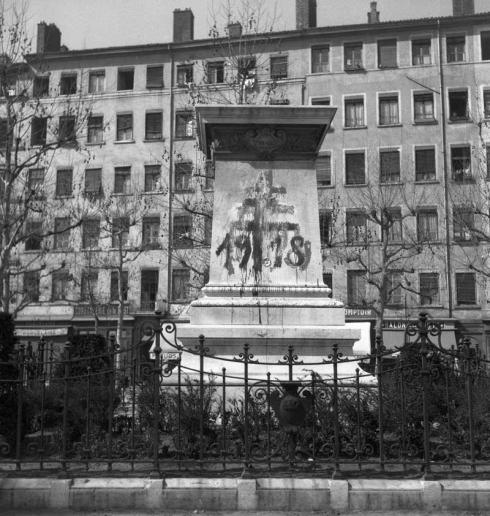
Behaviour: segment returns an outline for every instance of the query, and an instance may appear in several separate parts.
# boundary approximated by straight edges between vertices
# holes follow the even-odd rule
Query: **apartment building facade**
[[[332,287],[333,296],[346,302],[346,319],[373,321],[372,300],[376,295],[360,262],[338,253],[338,248],[354,250],[368,241],[382,241],[380,230],[366,216],[366,208],[389,199],[390,215],[401,222],[391,225],[391,243],[402,248],[409,242],[415,251],[409,269],[392,271],[401,288],[392,288],[385,312],[385,337],[389,344],[398,344],[407,321],[423,309],[445,324],[445,345],[454,345],[459,334],[469,334],[487,354],[490,331],[485,275],[474,265],[487,253],[486,243],[475,240],[467,228],[485,222],[467,208],[477,193],[485,194],[490,111],[490,13],[475,14],[469,1],[461,13],[458,1],[453,16],[381,23],[373,2],[366,24],[332,27],[315,27],[314,2],[298,0],[297,30],[273,33],[259,45],[244,45],[255,37],[242,34],[239,24],[231,24],[226,42],[236,42],[234,57],[224,53],[219,39],[193,40],[193,14],[188,10],[174,12],[174,41],[163,44],[67,51],[59,46],[44,52],[41,24],[37,54],[26,58],[32,64],[41,63],[34,85],[44,84],[45,103],[79,96],[91,112],[85,129],[78,136],[86,153],[66,149],[50,164],[53,180],[45,194],[73,199],[80,197],[113,199],[122,233],[129,257],[124,263],[125,318],[122,345],[138,341],[156,309],[185,321],[185,308],[206,280],[213,187],[212,164],[206,163],[196,145],[193,109],[196,102],[236,102],[236,83],[230,87],[231,68],[245,66],[247,73],[238,90],[240,101],[337,106],[337,112],[317,163],[325,283]],[[64,328],[93,332],[94,308],[87,298],[91,286],[96,293],[99,330],[111,333],[116,326],[118,280],[114,270],[121,241],[103,224],[105,213],[89,214],[69,235],[54,234],[48,262],[55,272],[35,279],[23,274],[24,285],[33,285],[38,294],[18,316],[19,335],[26,339],[45,334],[47,338],[63,340]],[[102,267],[94,265],[97,255],[116,257]],[[379,260],[379,246],[369,244],[368,257]],[[61,272],[56,269],[61,259],[67,263]],[[24,258],[35,250],[22,249]]]

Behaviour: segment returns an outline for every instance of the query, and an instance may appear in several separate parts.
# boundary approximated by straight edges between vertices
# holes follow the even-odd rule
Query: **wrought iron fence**
[[[150,471],[159,475],[172,475],[227,472],[272,474],[284,470],[322,474],[387,471],[400,473],[458,471],[473,472],[490,470],[490,412],[489,381],[486,361],[475,352],[467,338],[454,349],[443,349],[436,344],[441,327],[422,313],[418,321],[406,327],[407,343],[395,353],[384,349],[379,339],[375,353],[362,357],[343,357],[335,345],[330,355],[305,363],[290,345],[283,358],[272,365],[269,358],[255,358],[247,344],[235,357],[217,357],[209,353],[204,336],[198,337],[195,349],[175,349],[175,353],[162,353],[162,344],[175,346],[175,325],[163,323],[153,333],[152,360],[141,361],[135,349],[117,350],[113,339],[102,353],[82,356],[68,343],[61,355],[20,348],[14,360],[0,364],[0,399],[2,406],[0,437],[0,468],[5,470],[50,469],[74,474],[78,471]],[[342,365],[354,362],[357,366],[350,378],[338,373]],[[271,371],[258,376],[257,370],[271,366],[283,368],[286,374],[275,376]],[[208,370],[210,359],[223,365],[219,372]],[[326,367],[331,369],[327,376],[317,372]]]

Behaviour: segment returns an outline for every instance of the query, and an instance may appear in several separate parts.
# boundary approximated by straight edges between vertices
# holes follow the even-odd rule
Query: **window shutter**
[[[379,67],[397,67],[397,55],[396,57],[397,49],[396,40],[387,40],[378,42],[378,61]]]
[[[317,186],[329,186],[332,184],[331,169],[331,156],[323,156],[319,157],[316,161],[316,166]]]
[[[456,280],[457,304],[472,304],[470,305],[476,304],[476,296],[475,273],[456,273]]]
[[[147,66],[147,88],[163,88],[163,66]]]
[[[350,153],[345,155],[346,169],[346,184],[365,184],[364,157],[364,153]]]
[[[162,135],[162,112],[157,112],[155,113],[146,113],[146,139],[161,139]]]

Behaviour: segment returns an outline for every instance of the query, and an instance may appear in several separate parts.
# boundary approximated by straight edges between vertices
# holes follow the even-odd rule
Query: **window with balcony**
[[[428,181],[432,181],[436,180],[436,171],[435,154],[435,150],[432,146],[431,148],[419,148],[415,149],[415,179],[417,182]]]
[[[103,195],[102,180],[102,169],[98,168],[94,169],[86,169],[85,174],[84,194],[88,197],[95,198],[101,197]]]
[[[41,250],[43,238],[42,227],[42,221],[26,220],[25,235],[25,251],[34,251]]]
[[[146,72],[146,89],[160,89],[164,87],[163,74],[163,65],[148,65]]]
[[[116,194],[126,194],[126,195],[131,193],[131,167],[115,167],[115,171],[114,192]]]
[[[33,83],[33,97],[38,98],[49,97],[49,75],[43,75],[41,76],[35,76]]]
[[[356,97],[354,98],[348,98],[344,99],[344,110],[345,118],[344,125],[346,128],[365,127],[364,106],[364,97]]]
[[[319,212],[320,239],[321,247],[332,246],[333,222],[333,214],[332,210],[321,209]]]
[[[367,241],[367,219],[365,213],[360,211],[348,211],[346,214],[346,235],[348,244],[365,244]]]
[[[439,273],[419,273],[419,289],[420,303],[422,306],[439,305],[440,303],[439,280]]]
[[[345,169],[346,185],[360,185],[365,184],[366,175],[365,172],[365,155],[364,151],[356,151],[350,152],[350,151],[345,153]]]
[[[40,271],[28,271],[23,273],[23,289],[25,297],[28,302],[39,302],[40,292]]]
[[[172,232],[173,238],[173,248],[188,248],[193,246],[192,233],[192,217],[189,215],[175,215],[173,218],[173,228]]]
[[[190,64],[177,65],[176,80],[176,85],[179,87],[185,87],[189,84],[193,82],[193,66],[194,65]]]
[[[482,60],[490,60],[490,31],[483,31],[480,33],[481,47],[481,56]]]
[[[46,145],[47,131],[47,118],[39,117],[33,117],[31,121],[31,146],[42,146]]]
[[[465,60],[465,36],[452,36],[446,38],[447,61],[448,63],[455,62],[461,62]]]
[[[344,44],[344,69],[347,71],[363,70],[363,43],[350,43],[348,44]]]
[[[155,249],[160,247],[160,218],[157,216],[150,217],[143,217],[143,224],[142,243],[144,247],[151,248]]]
[[[207,63],[206,70],[206,82],[210,84],[217,84],[224,83],[224,61],[219,61],[217,62],[211,62]]]
[[[397,67],[397,43],[396,39],[388,39],[384,40],[378,40],[378,68],[393,68]]]
[[[471,149],[469,145],[463,146],[455,146],[451,147],[451,163],[452,177],[454,181],[460,183],[469,182],[473,182],[473,178],[471,166]]]
[[[145,165],[145,192],[153,192],[161,190],[161,169],[160,165]]]
[[[177,302],[181,302],[189,300],[190,296],[190,270],[187,268],[177,268],[172,270],[172,301]]]
[[[395,125],[399,124],[399,102],[397,93],[391,95],[379,95],[379,125],[384,126]]]
[[[419,242],[425,242],[436,241],[438,237],[438,216],[436,208],[430,208],[428,209],[422,209],[418,211],[417,216],[417,237]]]
[[[97,248],[99,243],[100,229],[100,219],[86,219],[82,221],[82,244],[83,248],[88,249],[93,248]]]
[[[52,301],[59,301],[64,300],[68,298],[69,289],[70,285],[70,276],[68,270],[58,270],[52,272]]]
[[[332,184],[331,158],[331,155],[325,154],[326,155],[321,155],[316,159],[315,166],[316,170],[317,186],[321,187],[324,186],[331,186]]]
[[[355,270],[347,270],[347,305],[352,307],[359,306],[363,306],[366,302],[366,288],[367,284],[365,271]]]
[[[89,71],[89,80],[88,91],[93,94],[100,93],[104,92],[105,88],[105,72],[106,71],[102,70]]]
[[[384,210],[382,216],[382,237],[389,242],[401,242],[403,237],[402,228],[402,215],[400,207],[392,207]]]
[[[141,292],[140,303],[141,310],[154,312],[156,305],[157,298],[158,294],[159,274],[159,270],[148,269],[150,270],[141,270]]]
[[[434,105],[433,93],[423,92],[425,93],[414,93],[413,102],[414,100],[414,121],[417,123],[423,123],[432,122],[435,120]]]
[[[118,271],[111,271],[110,280],[110,301],[114,302],[119,301],[119,275]],[[127,301],[128,295],[128,271],[122,271],[121,280],[122,278],[122,301]]]
[[[476,277],[474,273],[456,273],[455,277],[456,281],[456,305],[477,305],[476,286]]]
[[[56,217],[54,225],[54,246],[53,246],[55,250],[66,250],[70,248],[70,227],[71,223],[69,217]]]
[[[71,74],[62,74],[60,80],[60,95],[69,95],[76,94],[77,90],[77,73]]]
[[[104,137],[103,116],[89,116],[87,124],[87,142],[91,144],[100,144],[104,142]]]
[[[475,213],[471,208],[463,206],[457,206],[453,208],[453,228],[454,240],[461,243],[464,242],[471,242],[475,241]]]
[[[145,122],[145,140],[162,140],[162,114],[161,110],[156,112],[147,112]]]
[[[277,56],[270,56],[270,75],[271,79],[276,80],[283,79],[287,78],[288,74],[288,55],[279,55]]]
[[[130,222],[129,217],[119,217],[113,219],[111,228],[112,238],[112,247],[119,249],[127,247],[129,244],[129,240]]]
[[[418,39],[412,41],[412,65],[416,66],[419,65],[427,65],[431,64],[431,41],[429,37],[425,39]]]
[[[329,71],[329,57],[330,49],[329,45],[323,45],[325,46],[313,47],[311,50],[311,59],[312,73],[320,73]]]
[[[184,161],[186,162],[175,162],[175,174],[174,189],[177,191],[185,191],[191,189],[191,183],[193,166],[191,162]]]
[[[117,91],[128,90],[133,90],[134,84],[134,68],[122,68],[118,69],[117,84]]]
[[[133,141],[133,114],[118,114],[116,121],[116,141]]]
[[[81,293],[80,300],[83,302],[94,302],[96,299],[98,291],[97,287],[98,279],[98,271],[88,271],[84,270],[86,271],[82,271],[81,284]]]
[[[192,111],[178,111],[175,116],[175,132],[176,138],[194,138],[195,134],[195,129],[194,116]]]
[[[379,156],[380,158],[380,183],[395,183],[400,181],[400,151],[397,149],[392,149],[388,150],[380,150]]]
[[[59,137],[59,142],[63,145],[71,146],[76,144],[76,121],[75,116],[63,116],[59,118],[59,131],[58,135]]]
[[[72,169],[58,169],[56,175],[56,189],[55,191],[56,197],[62,197],[71,196],[73,192],[73,173]]]
[[[450,91],[448,96],[449,100],[449,117],[451,121],[464,121],[468,120],[469,115],[468,96],[468,89],[462,90],[456,90]]]
[[[385,293],[385,302],[387,306],[399,306],[403,304],[402,274],[398,271],[391,271],[386,274]]]

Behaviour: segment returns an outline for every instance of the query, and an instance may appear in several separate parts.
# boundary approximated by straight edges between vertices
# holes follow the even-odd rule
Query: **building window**
[[[104,130],[103,125],[103,116],[89,116],[88,121],[87,142],[94,144],[99,144],[103,143],[103,134]]]
[[[37,117],[33,117],[31,123],[31,146],[42,146],[46,145],[47,131],[47,118]]]
[[[468,102],[468,90],[457,90],[455,91],[449,91],[449,113],[451,121],[456,121],[467,120],[469,115]]]
[[[129,246],[129,240],[130,222],[129,217],[121,217],[112,219],[112,247],[120,249]]]
[[[61,169],[57,170],[56,181],[56,197],[71,196],[72,194],[72,185],[73,173],[72,169]]]
[[[366,215],[362,212],[353,212],[350,211],[346,213],[346,235],[348,244],[365,244],[367,237],[367,220]]]
[[[70,245],[70,217],[61,217],[55,218],[54,229],[54,249],[59,250],[65,250],[69,249]]]
[[[85,172],[85,181],[84,190],[85,194],[91,197],[99,197],[103,195],[102,182],[102,169],[98,168],[99,169],[87,169]]]
[[[357,97],[355,98],[346,98],[344,102],[345,121],[344,122],[345,127],[349,128],[356,127],[365,127],[364,110],[364,101],[363,97]]]
[[[37,271],[29,271],[24,273],[23,278],[23,289],[25,297],[28,302],[39,302],[40,292],[40,273]]]
[[[469,145],[467,146],[455,147],[451,147],[451,161],[452,177],[455,182],[472,182],[473,180],[471,166],[471,150]]]
[[[194,117],[192,111],[182,111],[176,113],[175,128],[176,138],[193,138],[195,135],[195,130]]]
[[[117,84],[117,91],[126,90],[132,90],[134,86],[134,69],[130,68],[131,69],[118,69]]]
[[[152,192],[157,191],[161,189],[161,169],[160,165],[145,165],[145,192]]]
[[[192,217],[189,215],[175,215],[173,219],[173,232],[172,230],[173,239],[172,240],[174,248],[187,248],[192,247],[193,243],[191,236],[192,232]]]
[[[465,36],[454,36],[446,38],[447,54],[447,62],[460,62],[465,60]]]
[[[77,93],[77,74],[62,74],[60,81],[60,95],[69,95]]]
[[[458,242],[472,242],[474,239],[475,224],[474,215],[474,211],[468,207],[454,207],[453,212],[453,224],[454,240]]]
[[[147,66],[146,81],[146,89],[159,89],[164,87],[163,74],[163,65],[155,65],[153,66]]]
[[[89,84],[88,89],[89,93],[100,93],[104,92],[105,88],[105,70],[98,70],[96,71],[89,71]]]
[[[350,306],[361,306],[365,304],[366,300],[366,274],[364,271],[354,270],[347,270],[347,304]]]
[[[119,275],[118,271],[111,271],[110,282],[110,300],[114,302],[119,300]],[[128,295],[128,271],[122,271],[122,301],[127,301]]]
[[[401,242],[403,237],[402,230],[402,218],[401,209],[397,207],[384,210],[382,214],[382,227],[383,239],[385,239],[389,242]]]
[[[34,169],[29,169],[28,174],[28,188],[30,197],[38,199],[43,197],[44,172],[44,169],[40,168]]]
[[[191,182],[193,166],[192,167],[192,162],[186,162],[175,162],[175,176],[174,189],[177,191],[183,191],[191,189]]]
[[[414,122],[431,122],[435,120],[434,107],[433,93],[415,93],[414,96]]]
[[[312,73],[320,73],[329,71],[329,55],[330,47],[327,45],[319,47],[313,47],[311,50],[311,59]]]
[[[379,97],[379,124],[383,126],[388,125],[394,125],[399,124],[399,108],[398,95],[392,95],[386,96],[384,95]]]
[[[380,183],[392,183],[400,181],[400,154],[399,150],[381,150],[380,153]]]
[[[282,55],[278,56],[270,56],[270,75],[271,79],[275,80],[287,78],[288,74],[288,55]]]
[[[117,114],[116,129],[116,141],[131,141],[133,138],[133,114]]]
[[[419,242],[436,241],[438,237],[438,220],[437,209],[427,209],[419,210],[417,214],[417,237]]]
[[[36,98],[49,97],[49,76],[35,76],[33,84],[33,97]]]
[[[162,140],[162,112],[146,112],[145,129],[145,140]]]
[[[415,179],[417,182],[424,181],[432,181],[436,179],[435,148],[425,148],[421,149],[415,149]]]
[[[64,270],[60,270],[52,272],[52,301],[56,301],[63,300],[67,299],[69,288],[69,279],[70,277],[68,271]]]
[[[331,101],[330,97],[318,97],[314,98],[311,98],[311,105],[318,105],[329,106],[331,105]]]
[[[193,82],[193,64],[188,64],[184,65],[177,65],[176,82],[178,87],[185,87],[189,84]]]
[[[144,247],[152,248],[156,248],[160,247],[159,236],[160,238],[160,218],[157,216],[153,217],[143,217],[143,227],[142,242]]]
[[[189,269],[180,268],[178,269],[172,269],[172,301],[176,302],[185,301],[189,299],[190,295],[190,273]]]
[[[42,234],[42,221],[38,221],[28,220],[26,223],[26,229],[25,250],[30,251],[41,250],[42,242],[43,239]]]
[[[141,270],[141,291],[140,306],[142,310],[149,311],[153,311],[155,310],[158,292],[159,274],[159,270]]]
[[[362,43],[350,43],[344,45],[344,70],[354,70],[363,68],[363,64],[362,55],[363,47]]]
[[[477,305],[476,292],[476,279],[474,273],[456,273],[455,277],[456,279],[456,305]]]
[[[360,151],[356,152],[346,152],[345,159],[346,185],[356,185],[365,184],[365,155],[364,151]]]
[[[98,271],[82,271],[81,284],[81,293],[80,300],[83,302],[91,302],[95,301],[97,295]]]
[[[484,114],[484,118],[486,119],[490,119],[490,89],[485,89],[483,92],[483,98]]]
[[[419,273],[419,283],[420,305],[440,305],[439,282],[439,273]]]
[[[332,186],[331,160],[331,155],[322,155],[317,158],[315,163],[317,183],[318,186]]]
[[[333,214],[331,210],[325,210],[323,209],[319,211],[320,240],[321,246],[331,246],[332,242],[333,224]]]
[[[397,43],[396,39],[378,40],[378,68],[393,68],[397,66]]]
[[[332,273],[327,272],[322,274],[323,282],[330,290],[330,292],[328,295],[329,299],[333,297],[333,277]]]
[[[61,144],[67,145],[71,145],[75,144],[76,140],[76,123],[75,116],[63,116],[59,118],[59,140]]]
[[[95,248],[98,246],[100,231],[100,219],[86,219],[82,221],[82,244],[83,248]]]
[[[481,41],[481,56],[482,60],[490,60],[490,31],[482,31],[480,35]]]
[[[386,274],[385,291],[385,301],[386,305],[391,306],[399,306],[403,304],[402,287],[402,276],[401,272],[397,271],[391,271]]]
[[[116,194],[131,194],[131,167],[115,167],[115,171],[114,192]]]
[[[207,83],[211,84],[224,83],[224,61],[214,62],[207,63],[206,70],[206,79]]]
[[[412,64],[416,66],[417,65],[427,65],[431,64],[431,40],[427,38],[427,39],[412,40]]]

